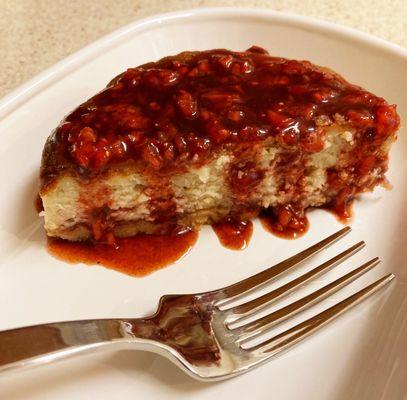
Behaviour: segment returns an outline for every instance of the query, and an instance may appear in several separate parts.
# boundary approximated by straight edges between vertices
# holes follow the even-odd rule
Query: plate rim
[[[347,40],[353,40],[365,46],[369,46],[393,56],[399,57],[407,62],[407,49],[399,45],[365,32],[333,22],[289,12],[278,11],[266,8],[212,7],[208,8],[197,8],[158,14],[136,20],[105,35],[59,61],[19,86],[0,99],[0,120],[6,117],[37,94],[62,78],[95,55],[114,46],[123,39],[133,34],[155,26],[172,23],[188,19],[206,19],[210,17],[242,18],[255,18],[271,22],[300,27],[326,33]]]

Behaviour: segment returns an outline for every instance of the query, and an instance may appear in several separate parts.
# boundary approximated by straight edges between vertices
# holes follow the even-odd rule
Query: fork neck
[[[187,360],[193,364],[206,364],[216,362],[219,358],[219,348],[212,332],[210,323],[211,315],[207,309],[202,308],[201,304],[196,296],[167,296],[162,298],[159,309],[154,316],[140,319],[108,319],[75,321],[47,324],[27,327],[0,332],[0,371],[47,363],[54,360],[68,357],[79,353],[98,349],[107,345],[124,345],[151,342],[159,342],[177,351]]]

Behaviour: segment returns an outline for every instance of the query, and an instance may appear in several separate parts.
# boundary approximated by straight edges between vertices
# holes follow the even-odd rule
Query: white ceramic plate
[[[334,217],[323,211],[312,211],[310,231],[299,240],[287,241],[272,236],[256,224],[250,248],[240,252],[229,251],[219,245],[211,229],[203,229],[197,244],[181,262],[140,279],[100,267],[66,264],[51,257],[45,249],[45,235],[33,207],[33,200],[38,189],[38,171],[42,148],[48,134],[67,112],[102,88],[114,76],[129,67],[182,51],[224,47],[243,51],[254,43],[263,46],[275,55],[307,60],[333,68],[350,80],[397,104],[402,119],[407,120],[407,50],[352,30],[302,17],[261,10],[229,9],[210,9],[189,11],[159,16],[136,22],[108,36],[61,62],[0,101],[0,194],[0,329],[63,320],[106,317],[134,317],[151,313],[161,294],[202,291],[222,286],[252,274],[296,252],[341,227]],[[0,398],[5,399],[183,399],[244,398],[267,399],[387,399],[403,399],[407,391],[407,161],[407,137],[402,128],[399,139],[392,149],[389,177],[395,188],[390,192],[379,190],[356,203],[353,232],[334,248],[338,250],[361,239],[367,240],[367,248],[333,271],[301,290],[299,294],[310,291],[374,256],[381,256],[383,263],[354,284],[314,308],[314,313],[389,271],[396,273],[398,279],[392,286],[339,319],[305,342],[259,369],[234,379],[214,384],[197,383],[162,358],[148,353],[126,352],[90,355],[17,374],[0,376]],[[330,249],[314,259],[313,264],[332,255],[335,250]]]

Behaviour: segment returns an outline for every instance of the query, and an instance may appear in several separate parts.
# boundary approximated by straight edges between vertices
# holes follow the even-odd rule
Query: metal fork
[[[33,326],[0,332],[0,371],[4,371],[43,364],[59,359],[102,348],[129,348],[153,351],[167,357],[194,378],[207,381],[224,379],[243,373],[281,353],[305,338],[347,310],[390,282],[394,277],[393,273],[387,275],[333,306],[283,332],[266,339],[261,339],[264,334],[281,322],[306,309],[343,287],[379,263],[379,259],[375,258],[316,291],[288,305],[253,320],[257,313],[264,310],[272,303],[338,264],[364,247],[365,243],[360,242],[301,276],[277,288],[250,300],[244,300],[245,295],[264,286],[306,259],[326,248],[349,232],[350,228],[346,227],[307,249],[253,276],[221,289],[197,294],[181,295],[166,295],[161,297],[157,311],[153,316],[139,319],[110,319],[63,322]],[[233,305],[236,301],[243,300],[243,304]]]

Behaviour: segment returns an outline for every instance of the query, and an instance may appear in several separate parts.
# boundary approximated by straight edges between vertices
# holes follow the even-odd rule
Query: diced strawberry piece
[[[400,120],[396,112],[396,108],[397,107],[385,105],[377,107],[375,114],[377,125],[377,135],[384,137],[388,136],[396,130],[399,126]]]
[[[348,110],[346,114],[350,121],[356,125],[360,127],[367,127],[372,126],[373,120],[373,115],[366,110]]]
[[[268,111],[267,112],[267,119],[269,123],[278,128],[283,128],[288,126],[294,123],[295,121],[291,118],[283,114],[270,110]]]
[[[183,116],[188,119],[193,119],[197,117],[198,113],[198,109],[196,100],[190,93],[185,90],[181,90],[176,96],[176,102],[178,109]]]
[[[112,144],[111,148],[112,152],[116,157],[120,158],[124,156],[126,152],[127,148],[127,146],[125,142],[121,140],[118,140]]]
[[[142,152],[141,154],[144,160],[156,169],[159,169],[163,164],[163,160],[157,143],[153,140],[151,140],[147,145],[143,147]]]
[[[85,127],[79,132],[78,139],[82,141],[95,143],[97,139],[97,136],[95,132],[92,128],[88,127]]]

